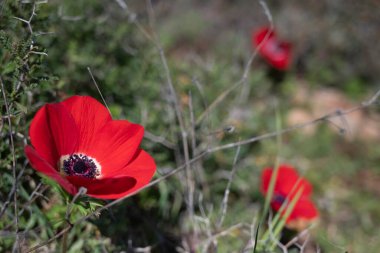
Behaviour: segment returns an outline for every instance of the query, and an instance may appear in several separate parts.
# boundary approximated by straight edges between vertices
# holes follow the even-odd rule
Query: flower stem
[[[277,238],[285,225],[286,222],[288,218],[291,214],[296,204],[300,198],[303,192],[303,187],[301,187],[296,193],[296,194],[289,204],[288,208],[287,206],[285,212],[285,213],[281,218],[275,228],[273,234],[274,238]],[[273,242],[271,247],[269,249],[273,251],[277,243]]]

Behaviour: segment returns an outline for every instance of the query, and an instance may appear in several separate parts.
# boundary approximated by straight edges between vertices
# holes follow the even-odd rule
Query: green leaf
[[[1,71],[2,75],[5,75],[10,73],[16,70],[17,66],[17,64],[15,62],[11,61],[1,68]]]

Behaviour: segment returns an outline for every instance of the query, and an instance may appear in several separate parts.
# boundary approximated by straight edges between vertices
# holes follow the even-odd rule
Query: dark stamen
[[[286,196],[285,198],[284,196],[279,194],[275,194],[273,198],[273,202],[279,203],[280,204],[284,204],[282,203],[286,200]]]
[[[89,178],[96,178],[100,173],[100,168],[97,167],[97,163],[94,160],[94,159],[83,154],[73,154],[68,157],[69,158],[64,159],[62,164],[63,166],[62,168],[65,174],[69,176],[79,176]]]
[[[85,172],[86,170],[86,166],[85,162],[81,161],[77,161],[74,165],[73,167],[73,171],[79,174],[81,174]]]

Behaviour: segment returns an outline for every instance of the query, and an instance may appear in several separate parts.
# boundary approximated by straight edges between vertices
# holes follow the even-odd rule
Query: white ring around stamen
[[[69,154],[61,156],[58,163],[59,169],[60,174],[63,176],[67,176],[67,175],[64,170],[64,161],[69,159],[71,155],[72,156],[75,155],[81,156],[85,156],[92,160],[96,166],[97,174],[98,175],[94,177],[97,179],[99,179],[102,177],[101,170],[101,166],[99,162],[94,158],[90,156],[85,154],[86,153],[71,153],[73,154]]]

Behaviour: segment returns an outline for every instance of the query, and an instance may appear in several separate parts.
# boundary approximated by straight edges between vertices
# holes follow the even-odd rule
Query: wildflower
[[[279,70],[285,70],[289,68],[291,61],[292,55],[292,51],[291,44],[287,42],[279,40],[274,30],[270,30],[272,29],[267,27],[262,27],[257,31],[253,33],[252,38],[252,43],[255,48],[258,48],[258,51],[260,54],[270,65]]]
[[[278,211],[287,198],[289,204],[300,189],[302,192],[300,197],[286,221],[287,227],[299,230],[306,228],[309,224],[318,218],[318,211],[310,198],[312,191],[312,186],[307,180],[299,176],[296,170],[292,167],[288,165],[279,165],[278,172],[274,188],[273,196],[271,202],[271,206],[273,210]],[[262,173],[262,179],[261,192],[265,195],[267,194],[273,170],[272,168],[266,168]],[[284,210],[282,214],[286,211]]]
[[[32,120],[29,133],[32,146],[25,146],[25,152],[33,168],[58,182],[68,193],[75,195],[80,187],[85,187],[89,196],[102,199],[116,199],[131,194],[145,185],[151,180],[156,168],[155,162],[151,156],[139,147],[144,131],[142,126],[123,120],[112,120],[111,115],[105,107],[92,97],[86,96],[73,96],[60,103],[47,104],[40,108]]]

